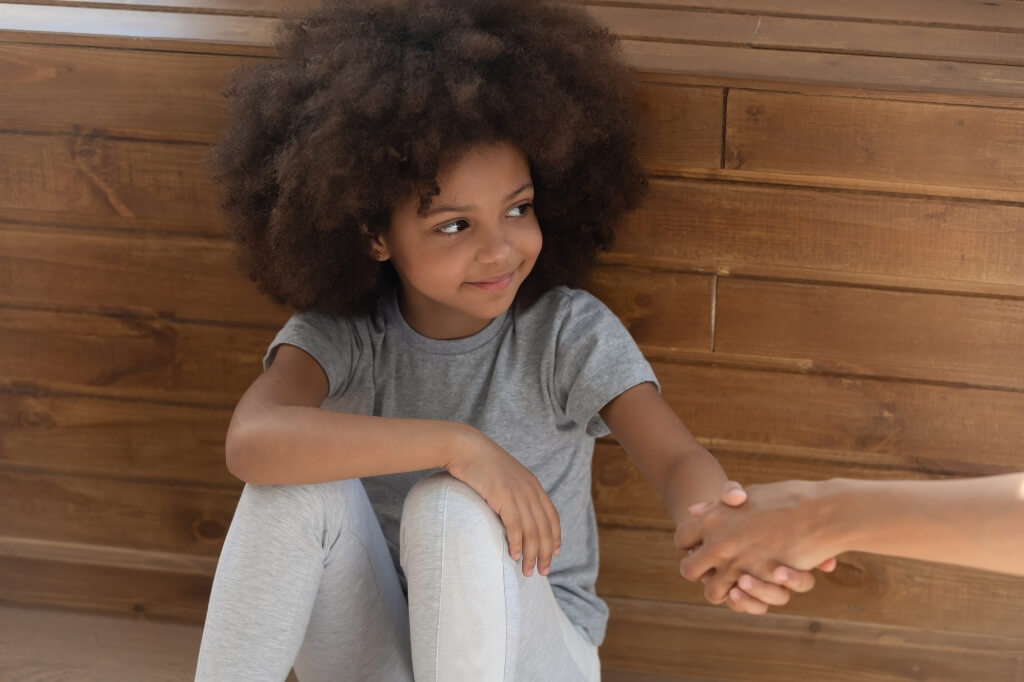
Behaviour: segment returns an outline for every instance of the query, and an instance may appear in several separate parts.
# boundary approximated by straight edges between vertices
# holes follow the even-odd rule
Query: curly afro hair
[[[236,70],[226,87],[230,123],[209,157],[245,268],[268,296],[296,310],[343,314],[370,312],[382,292],[399,285],[393,267],[371,258],[368,237],[387,230],[393,207],[418,195],[422,211],[439,192],[437,176],[473,145],[502,141],[515,145],[528,160],[535,187],[535,207],[545,243],[537,263],[518,294],[518,304],[527,305],[554,285],[578,286],[600,250],[611,247],[615,222],[639,203],[647,184],[636,154],[638,136],[632,103],[631,72],[618,58],[614,38],[581,9],[526,0],[327,0],[324,5],[283,22],[276,42],[280,59]]]

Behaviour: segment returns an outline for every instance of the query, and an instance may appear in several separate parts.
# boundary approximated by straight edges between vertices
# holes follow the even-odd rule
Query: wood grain
[[[947,565],[854,553],[840,555],[838,569],[832,574],[820,574],[812,592],[795,596],[787,606],[776,609],[780,613],[906,627],[919,627],[937,631],[969,632],[1017,638],[1024,636],[1024,624],[1020,622],[1018,602],[1024,597],[1024,579]],[[672,531],[600,526],[601,564],[597,591],[603,595],[699,605],[705,603],[702,584],[685,582],[677,572],[682,553],[672,544]]]
[[[798,284],[719,277],[717,292],[715,348],[719,352],[804,359],[820,370],[856,374],[947,381],[974,385],[1024,389],[1024,301],[915,293],[860,288]]]
[[[247,58],[138,50],[122,51],[69,47],[0,43],[0,78],[6,94],[5,105],[0,111],[0,130],[117,136],[165,141],[212,142],[225,123],[225,99],[219,94],[230,72],[236,68],[259,61]]]
[[[1016,682],[1024,668],[1017,639],[936,632],[915,627],[901,628],[784,615],[746,616],[719,608],[659,603],[641,600],[612,598],[609,631],[600,652],[605,667],[635,671],[629,680],[673,680],[679,678],[652,675],[685,675],[685,679],[730,680],[763,680],[767,682],[790,682],[807,679],[835,682],[906,682],[917,680]]]
[[[0,535],[86,544],[94,544],[217,557],[237,502],[240,490],[193,488],[163,484],[35,473],[0,471]]]
[[[1024,394],[1012,392],[760,370],[658,362],[654,364],[667,400],[695,434],[713,443],[720,441],[767,444],[779,448],[811,448],[816,456],[832,459],[852,458],[876,466],[964,474],[1006,472],[1020,470],[1022,431],[1019,415],[1024,413]]]
[[[966,103],[1001,105],[1020,107],[1024,99],[1023,67],[1015,66],[961,63],[940,60],[852,55],[635,40],[621,40],[621,46],[627,63],[646,78],[656,74],[666,81],[739,87],[763,87],[786,91],[805,86],[842,91],[854,96],[869,94],[873,98],[885,98],[880,92],[899,93],[899,99],[908,99],[908,93],[932,93],[942,97],[922,97],[933,101],[956,100]]]
[[[237,264],[234,245],[224,240],[169,236],[85,234],[73,231],[0,225],[0,271],[6,271],[9,276],[0,279],[0,304],[79,311],[114,312],[260,326],[276,330],[288,319],[288,310],[271,303],[242,273]]]
[[[129,616],[201,624],[205,616],[212,579],[208,576],[132,569],[0,556],[0,574],[5,578],[0,583],[0,603],[69,608]]]
[[[711,349],[711,308],[713,279],[709,276],[671,272],[658,272],[647,269],[616,266],[604,266],[592,270],[586,287],[612,309],[635,338],[644,339],[646,343],[675,348]]]
[[[1024,206],[879,194],[740,183],[654,179],[646,202],[619,230],[613,256],[713,272],[750,271],[757,267],[776,269],[778,275],[833,280],[859,275],[875,278],[878,284],[943,288],[954,291],[968,283],[985,284],[992,293],[1013,291],[1024,295]]]
[[[225,236],[227,232],[215,188],[203,161],[207,145],[113,139],[83,132],[75,135],[45,135],[0,133],[0,177],[4,178],[5,191],[0,194],[0,219],[137,230],[161,230],[198,235]]]
[[[183,482],[206,486],[219,485],[237,489],[241,483],[227,472],[224,462],[224,439],[231,413],[229,409],[204,408],[101,398],[0,392],[0,467],[7,469],[108,477],[114,479]]]
[[[895,3],[884,0],[861,0],[837,3],[832,0],[774,0],[769,4],[755,0],[614,0],[612,4],[630,7],[661,7],[764,16],[797,16],[869,22],[875,24],[894,23],[916,25],[938,25],[962,28],[983,28],[996,31],[1024,31],[1024,15],[1020,14],[1014,0],[905,0]],[[603,0],[590,0],[585,4],[604,4]]]
[[[260,371],[260,360],[274,332],[240,327],[220,327],[150,318],[24,310],[0,307],[0,386],[12,387],[24,385],[98,396],[141,399],[231,408]]]
[[[1024,183],[1024,165],[1010,150],[1024,147],[1024,111],[834,97],[813,97],[791,94],[730,90],[726,127],[725,168],[877,179],[899,178],[917,183],[1000,189],[1019,189]]]
[[[723,112],[723,91],[719,88],[702,88],[642,83],[637,85],[637,96],[644,135],[639,153],[642,161],[649,167],[674,167],[719,168],[721,164]]]

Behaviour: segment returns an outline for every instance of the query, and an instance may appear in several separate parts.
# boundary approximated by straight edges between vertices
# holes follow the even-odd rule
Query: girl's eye
[[[441,234],[450,235],[457,234],[468,227],[468,221],[460,219],[437,227],[435,230]]]
[[[528,214],[532,207],[532,203],[526,202],[519,205],[512,209],[508,214],[512,217],[524,217]]]

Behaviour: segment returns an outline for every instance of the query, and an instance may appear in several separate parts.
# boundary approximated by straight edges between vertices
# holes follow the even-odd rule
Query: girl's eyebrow
[[[421,215],[425,218],[430,217],[437,214],[449,212],[459,213],[464,212],[469,212],[474,206],[464,206],[442,205],[431,208]],[[529,181],[508,195],[504,200],[506,202],[528,189],[533,189],[532,181]]]

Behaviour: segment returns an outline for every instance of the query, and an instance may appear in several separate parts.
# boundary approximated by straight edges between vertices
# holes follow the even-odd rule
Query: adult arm
[[[978,478],[935,481],[881,481],[838,479],[816,482],[788,481],[748,487],[748,501],[736,508],[721,503],[698,510],[696,516],[682,524],[678,539],[682,546],[696,548],[682,563],[681,570],[686,577],[700,577],[713,570],[707,585],[714,596],[726,594],[742,573],[772,580],[780,564],[807,569],[843,551],[857,551],[948,563],[1024,576],[1024,472]]]

